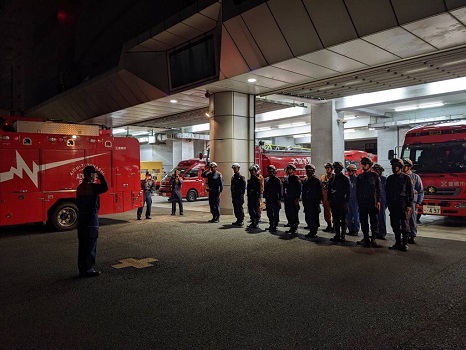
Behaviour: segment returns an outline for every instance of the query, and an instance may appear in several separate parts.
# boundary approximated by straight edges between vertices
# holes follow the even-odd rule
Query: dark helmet
[[[291,163],[287,165],[285,169],[291,169],[296,170],[296,166],[293,164]]]
[[[360,163],[364,165],[364,164],[368,164],[372,166],[373,162],[372,161],[369,157],[362,157]]]
[[[324,166],[325,168],[330,167],[332,170],[334,168],[333,164],[328,162],[328,164],[327,162]]]
[[[333,168],[340,168],[342,170],[344,167],[342,162],[334,162],[333,164]]]
[[[268,171],[276,171],[276,167],[273,165],[268,165],[267,168]]]
[[[384,172],[384,168],[379,164],[377,164],[377,163],[373,165],[372,168],[372,169],[377,170],[379,170],[381,173]]]
[[[394,159],[391,159],[390,163],[392,167],[395,166],[396,166],[402,169],[404,165],[404,163],[402,159],[396,158],[392,158]]]
[[[96,170],[94,166],[87,166],[83,169],[83,173],[84,177],[91,177],[92,172],[93,173],[96,173]]]
[[[404,160],[403,158],[404,165],[407,166],[412,167],[413,165],[413,163],[410,159],[406,158]]]
[[[307,164],[305,167],[306,170],[311,169],[315,171],[316,169],[316,167],[312,164]]]

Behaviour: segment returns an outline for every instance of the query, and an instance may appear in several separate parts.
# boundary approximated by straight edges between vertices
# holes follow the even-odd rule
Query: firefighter
[[[233,163],[231,167],[234,173],[231,179],[231,195],[234,212],[235,218],[236,216],[236,221],[231,224],[237,226],[243,226],[244,218],[244,209],[243,209],[245,189],[246,189],[246,181],[245,176],[240,174],[240,165],[237,163]]]
[[[346,226],[346,218],[348,210],[348,205],[350,197],[350,179],[343,174],[343,166],[342,162],[334,162],[333,167],[335,171],[335,175],[330,178],[327,188],[327,194],[329,203],[332,213],[335,236],[330,240],[337,242],[345,242]]]
[[[263,194],[264,190],[264,179],[265,179],[263,175],[261,174],[261,170],[259,165],[258,164],[254,164],[258,170],[257,171],[257,176],[261,184],[262,192]],[[261,201],[259,209],[259,222],[261,222],[261,218],[263,207],[262,199],[261,197]]]
[[[306,178],[302,182],[302,201],[304,209],[305,217],[306,224],[309,229],[309,233],[304,236],[312,238],[316,236],[319,225],[320,227],[319,217],[320,211],[321,213],[320,205],[322,198],[322,185],[320,180],[315,174],[316,167],[312,164],[308,164],[305,166],[306,174]]]
[[[370,170],[373,164],[372,160],[368,157],[361,157],[361,163],[363,172],[358,175],[356,183],[356,191],[359,209],[359,215],[362,231],[365,238],[357,243],[363,245],[366,247],[377,247],[376,240],[378,233],[378,214],[380,210],[381,200],[381,189],[379,176],[374,172]],[[370,224],[371,236],[369,236],[369,220]]]
[[[83,170],[83,182],[78,186],[76,191],[78,212],[78,226],[77,226],[79,245],[78,250],[78,268],[80,277],[94,277],[100,275],[100,272],[94,269],[96,258],[96,250],[99,226],[98,215],[100,204],[99,194],[106,192],[108,188],[106,180],[102,173],[96,171],[95,166],[86,166]],[[100,183],[95,182],[96,177]]]
[[[328,191],[327,190],[327,186],[330,179],[334,176],[333,169],[333,163],[326,163],[324,166],[325,170],[325,174],[321,175],[322,190],[323,196],[322,202],[324,209],[324,218],[328,226],[322,231],[327,232],[334,232],[332,225],[332,216],[330,206],[328,202],[327,195]]]
[[[349,164],[347,168],[348,176],[350,183],[350,195],[348,211],[347,217],[348,235],[353,236],[357,236],[360,229],[359,211],[356,192],[356,186],[357,176],[356,174],[357,168],[355,164]]]
[[[152,197],[152,192],[155,191],[156,185],[155,181],[153,181],[151,174],[148,172],[146,172],[145,179],[141,181],[141,189],[143,192],[144,197],[143,198],[143,206],[139,207],[137,211],[137,220],[141,220],[144,204],[146,204],[146,213],[145,215],[146,219],[151,219],[151,213]]]
[[[385,190],[387,177],[383,175],[384,169],[380,164],[374,164],[372,167],[373,171],[379,175],[381,187],[381,201],[380,210],[378,216],[378,234],[377,238],[382,240],[386,239],[387,232],[386,223],[386,194]]]
[[[218,223],[220,216],[220,196],[223,189],[224,180],[222,175],[217,169],[218,166],[216,162],[211,162],[209,168],[203,172],[201,176],[204,178],[207,178],[207,182],[209,197],[208,195],[209,201],[210,211],[212,215],[212,219],[207,222],[214,223]]]
[[[386,183],[386,194],[387,204],[390,214],[390,222],[395,238],[395,244],[389,248],[403,251],[407,251],[408,247],[407,242],[410,231],[409,224],[409,219],[411,216],[412,204],[414,196],[413,184],[408,175],[403,173],[404,163],[402,159],[395,158],[390,161],[392,168],[393,174],[388,177]]]
[[[413,184],[414,194],[411,213],[411,217],[409,219],[410,233],[408,243],[415,244],[415,239],[417,235],[417,213],[418,209],[422,202],[424,197],[424,193],[423,184],[420,176],[411,171],[413,164],[410,159],[404,159],[404,165],[403,172],[409,176]]]
[[[263,195],[265,202],[267,214],[269,221],[269,226],[268,230],[271,232],[276,232],[279,221],[279,212],[281,208],[281,203],[283,187],[280,179],[276,176],[277,172],[275,165],[269,165],[267,168],[268,176],[264,180],[264,193]]]
[[[260,180],[258,176],[258,167],[254,164],[249,167],[250,177],[248,180],[247,185],[248,209],[251,221],[250,225],[248,225],[248,228],[254,229],[258,228],[259,221],[260,217],[260,213],[259,213],[262,195],[262,185]]]
[[[301,182],[298,176],[295,175],[296,167],[294,164],[288,164],[286,168],[287,177],[285,178],[283,186],[285,210],[286,216],[291,229],[285,232],[291,235],[297,235],[297,230],[299,223],[299,218],[298,216],[300,207],[299,205],[299,201],[301,194]]]
[[[182,201],[181,188],[183,181],[180,176],[180,173],[178,169],[176,169],[170,180],[171,189],[172,197],[172,211],[171,215],[175,215],[176,213],[176,204],[178,203],[179,207],[179,211],[180,215],[183,215],[183,205]]]

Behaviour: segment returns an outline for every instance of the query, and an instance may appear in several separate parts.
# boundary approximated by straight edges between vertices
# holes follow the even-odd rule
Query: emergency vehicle
[[[359,174],[363,172],[362,165],[360,161],[362,157],[368,157],[372,160],[374,164],[377,163],[377,155],[363,151],[357,150],[346,150],[345,152],[344,150],[345,169],[351,164],[355,165],[357,169],[356,174]]]
[[[415,127],[407,132],[401,154],[403,158],[410,158],[414,164],[412,170],[421,177],[424,189],[424,199],[419,213],[446,216],[466,216],[466,121],[436,124]]]
[[[106,193],[100,195],[100,215],[127,211],[142,206],[141,188],[139,176],[140,153],[138,140],[134,138],[113,137],[110,130],[94,125],[86,125],[8,117],[4,117],[0,129],[1,146],[0,153],[0,226],[40,222],[49,223],[58,230],[62,231],[76,229],[78,213],[76,202],[76,189],[83,179],[82,171],[85,166],[92,165],[104,175],[108,183],[109,189]]]

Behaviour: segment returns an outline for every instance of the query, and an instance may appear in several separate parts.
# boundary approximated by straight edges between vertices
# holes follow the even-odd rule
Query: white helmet
[[[218,167],[217,163],[215,162],[211,162],[210,165],[212,167]]]
[[[231,166],[231,168],[237,168],[235,167],[240,168],[240,165],[237,163],[233,163]]]

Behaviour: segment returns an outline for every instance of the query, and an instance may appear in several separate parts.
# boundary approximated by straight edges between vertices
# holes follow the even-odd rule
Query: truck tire
[[[56,230],[61,231],[73,230],[77,227],[78,219],[78,209],[75,203],[69,202],[62,202],[55,207],[51,215],[50,220],[51,224]]]
[[[196,201],[198,195],[195,189],[191,189],[187,192],[186,199],[189,203],[190,202]]]

